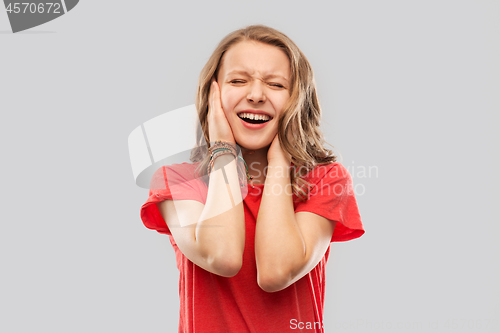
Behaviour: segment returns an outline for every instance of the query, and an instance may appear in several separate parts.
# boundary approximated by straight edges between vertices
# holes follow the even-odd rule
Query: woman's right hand
[[[221,98],[220,88],[217,82],[213,78],[209,93],[209,107],[208,114],[209,136],[211,142],[220,141],[218,140],[228,142],[235,144],[235,142],[232,130],[222,107]]]

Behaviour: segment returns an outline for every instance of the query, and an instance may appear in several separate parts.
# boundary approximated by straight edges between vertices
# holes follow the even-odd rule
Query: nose
[[[266,101],[265,91],[264,90],[262,86],[262,82],[258,80],[255,80],[249,85],[247,99],[249,102],[256,103],[262,103]]]

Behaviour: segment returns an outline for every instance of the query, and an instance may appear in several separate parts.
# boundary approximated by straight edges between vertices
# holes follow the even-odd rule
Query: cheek
[[[280,96],[277,98],[276,99],[275,108],[276,106],[276,110],[280,115],[284,110],[284,108],[287,103],[289,99],[288,93],[286,96]]]
[[[232,113],[239,100],[238,98],[237,91],[232,90],[229,86],[229,89],[223,89],[221,92],[221,103],[224,110],[226,114],[231,113]]]
[[[227,91],[224,89],[222,89],[221,92],[221,103],[222,107],[226,112],[229,107],[230,105],[228,98],[229,97]]]

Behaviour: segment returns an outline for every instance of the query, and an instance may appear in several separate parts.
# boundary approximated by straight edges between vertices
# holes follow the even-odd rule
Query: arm
[[[181,251],[187,258],[200,267],[212,273],[227,277],[235,276],[241,268],[245,234],[244,213],[235,160],[232,155],[223,155],[216,159],[209,183],[206,204],[191,200],[168,200],[161,202],[158,206],[160,212],[168,226],[176,243]],[[225,183],[224,176],[220,169],[223,165],[229,184]]]
[[[168,200],[159,204],[159,210],[170,230],[174,239],[182,253],[190,260],[200,267],[212,273],[227,277],[235,276],[241,268],[245,237],[245,227],[244,212],[235,158],[231,155],[222,155],[215,159],[209,182],[206,205],[190,200],[173,201]],[[213,79],[209,97],[209,108],[208,112],[209,136],[214,141],[220,140],[234,144],[234,138],[229,124],[222,108],[220,90],[218,84]],[[223,169],[227,179],[227,185],[224,178]]]
[[[289,172],[289,162],[285,159],[278,158],[269,161],[267,175],[257,221],[255,241],[255,249],[259,287],[268,292],[273,292],[281,290],[294,283],[312,270],[319,262],[328,248],[335,226],[334,222],[315,214],[307,212],[294,213],[293,202]]]

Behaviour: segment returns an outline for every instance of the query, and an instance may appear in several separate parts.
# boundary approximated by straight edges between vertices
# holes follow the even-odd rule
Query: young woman
[[[311,66],[297,46],[285,35],[271,28],[259,25],[235,31],[222,40],[201,72],[196,104],[203,133],[199,133],[199,145],[192,154],[191,162],[162,167],[153,175],[149,199],[142,207],[141,217],[146,227],[168,234],[176,254],[177,266],[180,272],[180,313],[179,332],[283,332],[294,331],[323,332],[323,312],[325,289],[325,269],[331,241],[346,241],[361,236],[364,232],[353,191],[351,177],[347,171],[324,146],[324,139],[319,127],[321,114]]]

